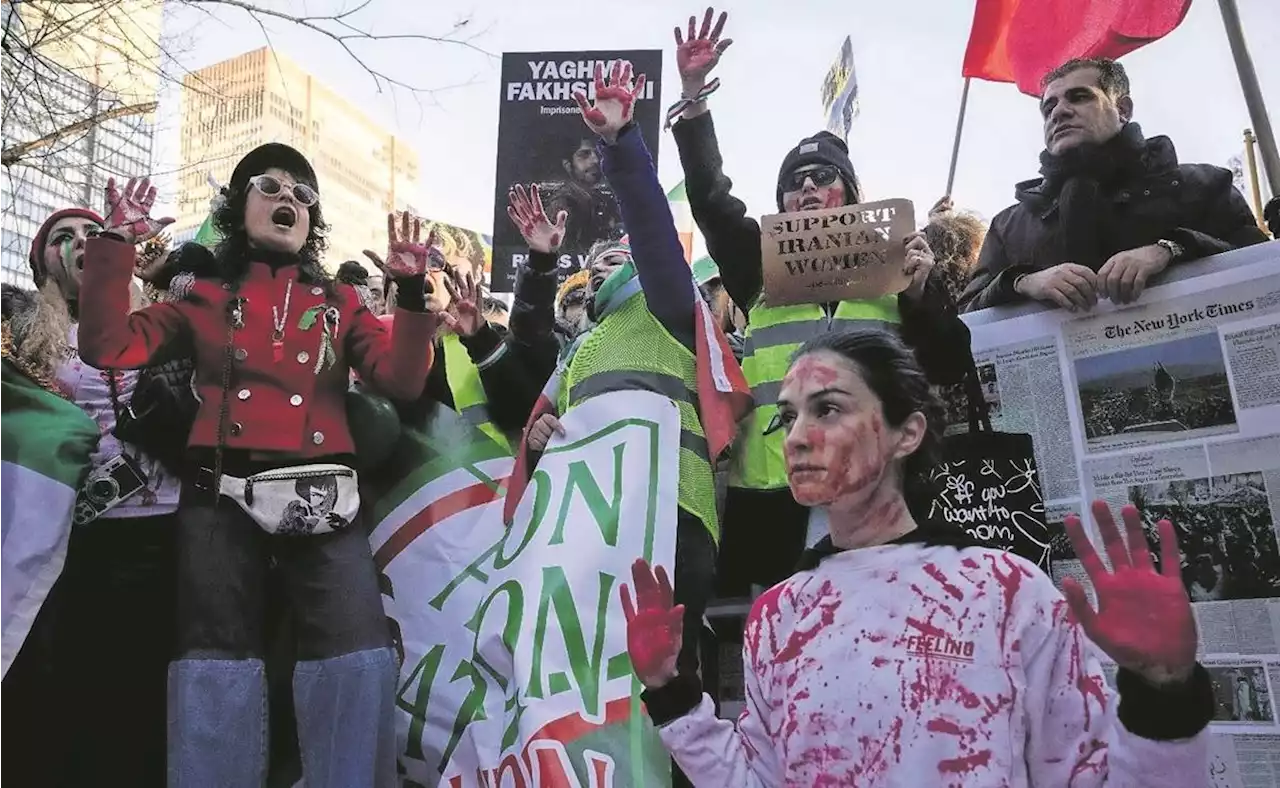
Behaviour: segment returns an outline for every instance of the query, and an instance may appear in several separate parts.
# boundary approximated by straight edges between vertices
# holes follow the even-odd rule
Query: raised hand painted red
[[[655,688],[663,686],[677,675],[676,663],[682,643],[683,605],[674,605],[673,588],[664,567],[658,566],[655,573],[644,559],[637,559],[632,566],[632,579],[636,594],[634,606],[628,584],[622,583],[620,590],[627,627],[628,652],[636,675],[646,687]]]
[[[687,85],[704,83],[707,75],[715,67],[724,51],[733,43],[732,39],[719,40],[727,21],[727,12],[721,13],[713,29],[711,24],[714,14],[714,8],[707,8],[700,31],[695,33],[696,17],[690,16],[688,23],[687,38],[682,37],[682,30],[677,26],[674,31],[677,48],[677,65],[682,81]]]
[[[582,112],[584,120],[593,131],[608,141],[612,141],[621,129],[629,123],[633,117],[635,101],[643,92],[646,81],[645,74],[638,75],[632,87],[632,64],[628,61],[617,60],[613,65],[609,82],[605,82],[603,65],[597,63],[594,88],[595,93],[594,102],[589,102],[585,94],[579,90],[573,95]]]
[[[421,220],[405,211],[402,216],[402,222],[398,232],[394,214],[388,214],[387,221],[388,243],[388,252],[384,265],[386,271],[393,277],[407,277],[425,273],[428,268],[428,249],[431,239],[425,244],[421,243]]]
[[[1065,519],[1066,531],[1095,589],[1099,606],[1095,612],[1080,584],[1070,577],[1064,581],[1064,594],[1086,634],[1121,666],[1135,671],[1154,684],[1185,680],[1195,667],[1197,632],[1190,601],[1180,576],[1180,555],[1173,526],[1167,519],[1157,523],[1161,545],[1161,572],[1154,569],[1138,509],[1130,504],[1122,508],[1125,534],[1119,530],[1105,501],[1095,501],[1091,508],[1113,569],[1109,573],[1087,537],[1079,517],[1072,514]]]
[[[108,230],[119,234],[132,243],[141,243],[154,237],[166,226],[176,220],[168,217],[158,220],[151,218],[150,213],[158,191],[151,183],[149,178],[130,178],[122,194],[118,189],[114,178],[109,178],[105,189],[107,207],[106,226]]]
[[[509,191],[508,216],[520,231],[522,236],[531,250],[549,254],[558,250],[563,239],[568,215],[566,211],[559,211],[554,224],[549,221],[537,185],[531,185],[527,193],[523,185],[517,184]]]

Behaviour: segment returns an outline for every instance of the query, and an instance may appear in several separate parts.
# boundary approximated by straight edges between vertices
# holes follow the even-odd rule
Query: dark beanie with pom
[[[837,136],[827,131],[821,131],[815,135],[804,139],[786,155],[779,170],[776,195],[778,210],[783,210],[783,193],[782,182],[785,177],[800,167],[812,164],[827,164],[837,168],[844,182],[846,193],[851,204],[861,200],[859,186],[846,143]]]

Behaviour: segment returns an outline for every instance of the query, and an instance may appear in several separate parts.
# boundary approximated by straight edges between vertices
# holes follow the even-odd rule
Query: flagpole
[[[1256,72],[1244,38],[1240,17],[1235,0],[1218,0],[1226,32],[1241,84],[1242,90],[1257,141],[1263,166],[1272,194],[1280,194],[1280,155],[1277,151],[1277,143],[1264,102]]]
[[[970,85],[970,77],[965,77],[957,121],[952,153],[950,163],[945,192],[945,196],[951,196],[958,159]]]

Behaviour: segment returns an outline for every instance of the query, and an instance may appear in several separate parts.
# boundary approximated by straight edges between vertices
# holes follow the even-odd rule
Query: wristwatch
[[[1159,239],[1154,244],[1167,250],[1171,254],[1170,262],[1177,262],[1184,255],[1184,250],[1181,245],[1173,241],[1165,239]]]

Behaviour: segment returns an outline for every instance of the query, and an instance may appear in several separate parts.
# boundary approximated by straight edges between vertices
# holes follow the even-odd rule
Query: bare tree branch
[[[29,154],[47,146],[67,136],[82,132],[113,119],[135,115],[144,115],[155,111],[158,105],[155,101],[147,103],[116,107],[102,111],[33,140],[5,148],[0,156],[0,165],[7,167],[17,163]]]

